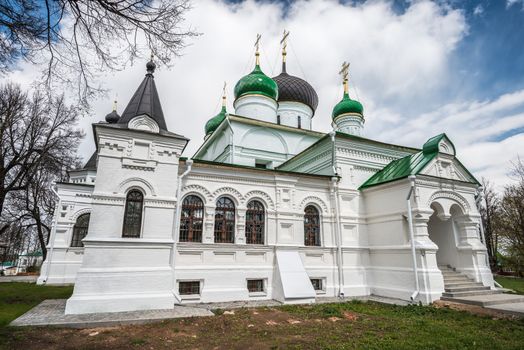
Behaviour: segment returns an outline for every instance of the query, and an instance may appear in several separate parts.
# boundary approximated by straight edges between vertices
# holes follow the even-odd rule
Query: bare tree
[[[76,109],[65,105],[63,96],[56,98],[37,92],[30,96],[23,92],[18,85],[8,84],[0,87],[0,185],[0,238],[10,225],[12,216],[5,208],[5,204],[10,200],[19,199],[22,193],[30,195],[33,190],[42,183],[43,176],[49,176],[60,177],[64,170],[73,167],[78,161],[76,151],[83,134],[80,130],[76,129],[77,115]],[[48,185],[51,178],[45,178]],[[19,222],[23,218],[19,218],[15,221]]]
[[[505,259],[517,272],[520,276],[524,274],[524,164],[520,158],[515,162],[512,174],[517,183],[511,184],[506,186],[504,192],[501,202],[501,215],[500,226],[504,241]]]
[[[500,210],[499,206],[500,202],[499,198],[494,190],[493,185],[487,179],[483,178],[482,181],[482,187],[480,209],[481,218],[484,229],[485,243],[487,248],[491,269],[492,271],[496,271],[498,267],[497,254],[498,254],[499,236],[500,230],[497,225],[500,215]]]
[[[127,63],[152,51],[161,63],[169,64],[172,57],[179,55],[186,38],[197,34],[189,29],[185,30],[181,28],[184,14],[190,7],[188,0],[0,0],[0,72],[9,72],[17,61],[24,60],[33,63],[45,64],[43,78],[49,88],[57,83],[65,83],[67,88],[74,88],[81,102],[86,103],[93,94],[102,90],[95,83],[96,74],[107,69],[115,71],[123,69]]]

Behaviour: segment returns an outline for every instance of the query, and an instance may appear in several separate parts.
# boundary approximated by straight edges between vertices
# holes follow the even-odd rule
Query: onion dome
[[[205,125],[205,134],[208,135],[214,132],[226,117],[227,113],[226,108],[227,107],[223,106],[220,112],[214,117],[209,120],[208,121]]]
[[[277,83],[278,89],[278,102],[289,101],[302,103],[310,107],[314,113],[318,105],[318,95],[312,86],[306,81],[298,77],[290,75],[286,72],[286,62],[283,61],[281,74],[272,79]]]
[[[112,112],[106,115],[105,118],[106,122],[112,124],[116,123],[119,121],[120,117],[121,116],[117,113],[116,108],[117,101],[114,101],[114,104]]]
[[[345,114],[356,114],[363,115],[363,108],[362,104],[358,101],[350,99],[349,95],[345,90],[343,97],[341,101],[337,103],[333,109],[332,115],[333,121],[339,116]]]
[[[222,108],[220,112],[215,116],[209,120],[208,121],[205,125],[205,132],[206,136],[209,135],[214,132],[226,117],[227,116],[226,103],[226,83],[224,83],[223,93],[222,100]]]
[[[278,88],[277,84],[274,80],[263,73],[258,63],[257,63],[253,71],[239,80],[235,86],[234,93],[235,99],[239,98],[246,95],[262,95],[270,98],[276,100],[278,96]]]

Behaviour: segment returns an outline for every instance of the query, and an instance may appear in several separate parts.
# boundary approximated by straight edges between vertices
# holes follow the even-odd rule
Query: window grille
[[[259,280],[247,280],[247,286],[249,293],[250,293],[264,292],[264,281],[261,279],[257,279]]]
[[[304,221],[305,245],[308,246],[320,246],[320,220],[319,213],[316,207],[309,205],[305,208]]]
[[[222,197],[218,199],[216,208],[215,212],[215,216],[214,239],[215,243],[234,243],[235,223],[235,206],[232,200],[226,197]]]
[[[140,236],[142,219],[143,205],[143,195],[140,191],[136,190],[132,190],[127,194],[126,201],[124,217],[123,233],[121,237],[132,238],[139,238]]]
[[[310,279],[310,280],[315,291],[323,291],[323,283],[322,279],[318,278],[314,278],[316,279]]]
[[[71,243],[71,247],[83,247],[82,239],[87,235],[90,217],[90,213],[85,213],[87,214],[83,214],[78,217],[73,228],[73,233]]]
[[[264,207],[261,202],[256,200],[253,200],[248,203],[247,207],[246,216],[246,226],[245,230],[246,236],[246,244],[264,244],[265,222],[265,211]]]
[[[198,196],[190,195],[183,200],[181,211],[180,232],[180,236],[179,238],[180,242],[202,242],[202,235],[204,211],[204,205],[202,200]]]
[[[193,295],[200,294],[200,281],[186,281],[182,282],[183,281],[179,282],[179,294],[182,295]]]

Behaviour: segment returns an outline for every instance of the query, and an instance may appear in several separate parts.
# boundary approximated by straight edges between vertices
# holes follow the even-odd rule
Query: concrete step
[[[490,287],[486,286],[476,286],[456,287],[451,287],[445,286],[445,291],[449,293],[465,292],[482,291],[491,290]]]
[[[451,278],[444,278],[444,284],[457,283],[474,283],[474,280],[472,280],[466,277],[455,277]]]
[[[460,298],[465,297],[480,296],[484,296],[492,294],[502,294],[502,292],[497,290],[480,290],[476,291],[470,291],[450,292],[445,292],[441,295],[444,297]]]
[[[450,270],[441,270],[441,273],[444,275],[450,275],[461,274],[461,273],[456,271]]]
[[[461,303],[466,304],[482,306],[482,307],[498,305],[504,305],[516,303],[524,303],[524,295],[507,294],[500,293],[496,294],[490,294],[478,295],[466,297],[451,297],[445,296],[441,297],[441,300]]]
[[[469,281],[467,282],[463,281],[465,282],[457,282],[445,283],[445,288],[449,288],[472,287],[483,286],[483,284],[479,282],[473,282]]]

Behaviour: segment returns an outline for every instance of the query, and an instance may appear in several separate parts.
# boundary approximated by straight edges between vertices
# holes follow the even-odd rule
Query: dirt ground
[[[428,348],[447,349],[457,346],[461,348],[498,349],[524,349],[524,322],[512,317],[493,310],[486,310],[479,307],[438,301],[433,307],[397,307],[373,303],[351,304],[335,304],[248,309],[216,310],[214,317],[191,318],[165,321],[160,323],[115,327],[83,329],[51,328],[53,327],[9,329],[9,333],[0,334],[0,349],[150,349],[348,349],[352,348],[383,349],[424,349]],[[417,333],[412,332],[417,327]]]

